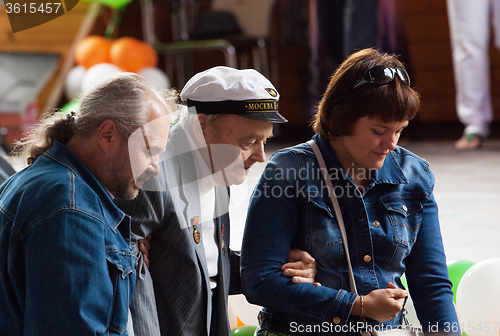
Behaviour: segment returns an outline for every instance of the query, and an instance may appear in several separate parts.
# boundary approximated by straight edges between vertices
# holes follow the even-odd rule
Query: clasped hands
[[[284,275],[292,278],[292,283],[311,283],[317,286],[321,286],[320,282],[315,282],[314,280],[317,273],[317,269],[315,260],[308,252],[297,249],[291,249],[289,253],[288,262],[281,267]],[[151,234],[144,239],[138,241],[139,251],[142,253],[144,262],[149,269],[149,251],[151,247],[150,241],[151,239]]]
[[[395,318],[399,312],[403,309],[404,300],[408,295],[407,291],[396,286],[396,285],[388,281],[386,289],[377,289],[364,296],[365,302],[365,312],[364,316],[382,322]],[[353,306],[352,311],[355,315],[360,315],[361,309],[361,301],[358,296]]]

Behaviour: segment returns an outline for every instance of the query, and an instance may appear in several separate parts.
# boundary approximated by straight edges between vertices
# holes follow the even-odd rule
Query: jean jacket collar
[[[44,156],[64,166],[85,182],[98,196],[102,203],[105,210],[105,218],[103,218],[114,232],[116,233],[117,228],[125,216],[125,213],[120,210],[113,202],[113,197],[110,193],[88,169],[78,157],[64,145],[56,140],[52,147],[45,152]]]
[[[388,156],[387,156],[381,169],[377,170],[371,180],[376,184],[408,184],[408,180],[396,159],[397,154],[399,151],[400,147],[397,147],[395,151],[391,151]],[[320,135],[316,134],[313,139],[318,145],[325,161],[326,166],[341,169],[345,172],[345,170],[341,165],[333,149],[328,141]],[[333,185],[337,184],[339,180],[332,180]]]

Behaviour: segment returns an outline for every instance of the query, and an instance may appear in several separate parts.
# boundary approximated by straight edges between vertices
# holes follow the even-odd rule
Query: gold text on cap
[[[267,112],[277,112],[278,110],[278,106],[279,104],[277,100],[269,99],[271,100],[262,100],[246,101],[245,104],[245,111],[246,113]]]

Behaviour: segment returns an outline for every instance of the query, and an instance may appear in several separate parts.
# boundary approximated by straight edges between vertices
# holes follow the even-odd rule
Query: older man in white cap
[[[278,112],[278,93],[269,80],[254,70],[238,70],[226,67],[216,67],[194,75],[181,92],[181,99],[187,103],[188,108],[176,126],[172,127],[162,164],[161,178],[146,186],[134,202],[121,204],[122,208],[132,216],[133,230],[139,239],[151,235],[149,257],[149,270],[140,263],[138,272],[139,276],[131,308],[136,336],[162,335],[217,336],[230,335],[227,308],[227,295],[241,293],[241,284],[239,274],[239,253],[230,250],[230,237],[228,208],[229,202],[228,186],[244,182],[249,169],[257,162],[265,161],[264,145],[267,139],[272,136],[272,124],[287,122]],[[313,282],[316,270],[314,259],[304,251],[290,251],[290,262],[283,267],[285,275],[292,277],[294,282]],[[151,277],[154,284],[154,295],[152,291]]]

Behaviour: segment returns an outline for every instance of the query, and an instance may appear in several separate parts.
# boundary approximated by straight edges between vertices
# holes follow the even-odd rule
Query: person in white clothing
[[[480,149],[483,142],[489,135],[489,126],[492,120],[492,108],[490,87],[489,54],[490,30],[492,25],[494,30],[494,43],[500,50],[500,0],[447,0],[448,12],[454,71],[456,90],[456,106],[458,117],[465,127],[464,134],[455,144],[456,149]]]

